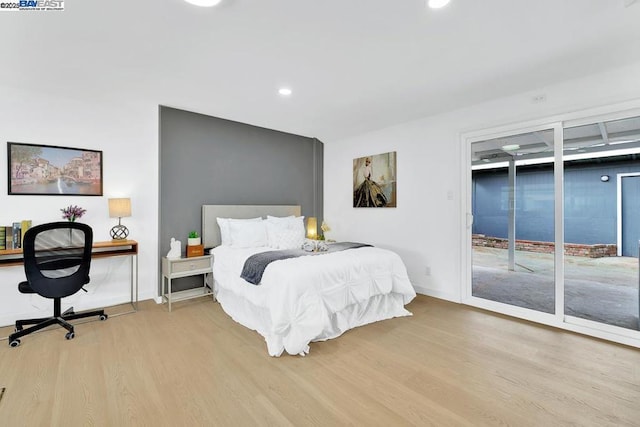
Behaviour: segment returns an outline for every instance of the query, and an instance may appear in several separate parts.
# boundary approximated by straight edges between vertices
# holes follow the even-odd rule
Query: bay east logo
[[[10,0],[8,1],[0,0],[0,12],[12,12],[35,11],[64,10],[64,0]]]
[[[60,10],[64,9],[64,0],[20,0],[18,3],[20,9],[26,9],[49,10],[51,9],[56,10]]]
[[[13,0],[5,2],[0,0],[0,11],[59,11],[64,10],[64,0]]]

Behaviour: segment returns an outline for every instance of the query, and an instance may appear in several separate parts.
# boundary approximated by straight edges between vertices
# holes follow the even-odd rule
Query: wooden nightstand
[[[197,257],[171,259],[164,257],[162,259],[162,299],[168,302],[169,312],[172,308],[172,302],[175,302],[210,295],[215,299],[213,291],[212,262],[212,255],[205,255]],[[194,276],[204,274],[204,283],[202,287],[176,292],[172,292],[172,279]],[[165,278],[167,281],[167,291],[165,294]]]

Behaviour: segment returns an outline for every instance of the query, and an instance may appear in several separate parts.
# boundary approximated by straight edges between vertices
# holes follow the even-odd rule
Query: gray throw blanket
[[[277,250],[258,253],[251,256],[246,260],[241,274],[241,278],[254,285],[258,285],[260,282],[265,269],[270,263],[275,261],[304,256],[317,255],[364,247],[370,247],[371,245],[359,243],[347,242],[342,242],[338,243],[333,243],[328,245],[328,251],[310,252],[301,249],[283,250]]]

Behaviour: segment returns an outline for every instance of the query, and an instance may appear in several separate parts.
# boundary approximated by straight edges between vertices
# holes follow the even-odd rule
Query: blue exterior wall
[[[617,214],[616,195],[616,177],[618,173],[640,172],[640,161],[612,162],[592,160],[591,164],[577,164],[565,166],[564,176],[565,190],[564,204],[565,222],[565,242],[582,244],[615,243],[617,239],[616,218]],[[516,239],[543,241],[554,241],[554,231],[553,172],[552,167],[518,167],[516,177]],[[472,192],[474,221],[473,226],[473,233],[496,237],[507,238],[508,206],[508,176],[506,168],[497,170],[482,170],[473,172]],[[609,175],[610,179],[607,183],[600,180],[601,175]]]

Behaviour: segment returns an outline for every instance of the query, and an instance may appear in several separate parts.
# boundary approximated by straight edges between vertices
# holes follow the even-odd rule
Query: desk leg
[[[138,312],[139,291],[138,290],[138,255],[134,253],[129,255],[130,257],[130,303],[132,307],[132,310],[120,313],[111,314],[110,317],[116,317],[122,315]]]
[[[131,286],[131,303],[135,311],[139,310],[138,309],[139,292],[138,273],[138,258],[137,254],[131,257],[131,276],[130,280]],[[134,285],[135,287],[135,300],[134,297]]]

